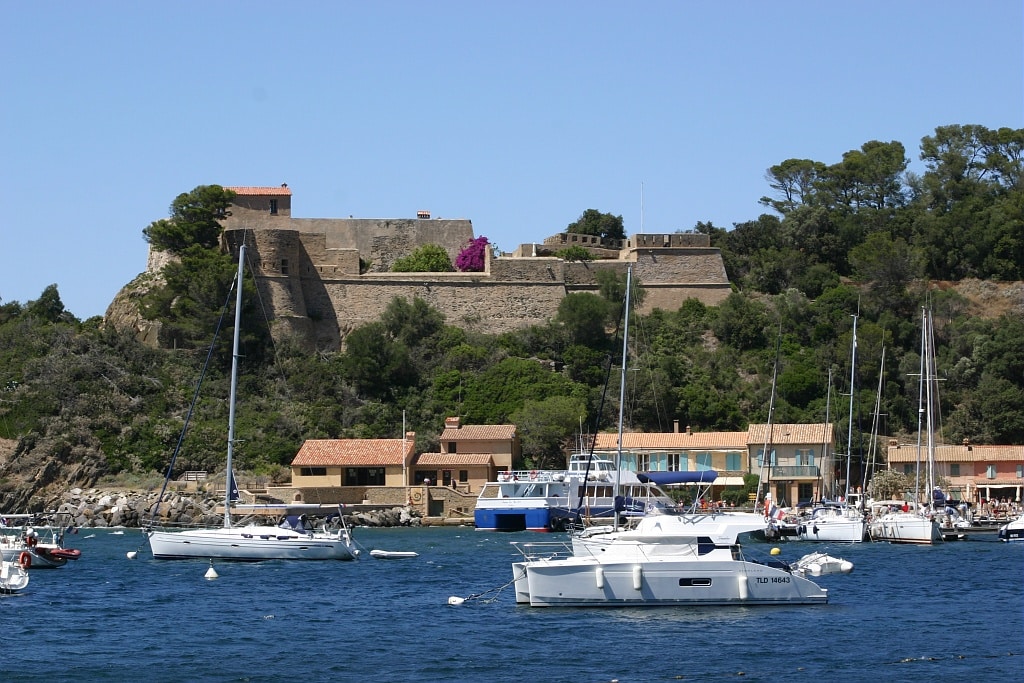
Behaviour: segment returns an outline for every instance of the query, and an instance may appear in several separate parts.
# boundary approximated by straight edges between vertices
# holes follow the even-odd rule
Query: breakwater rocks
[[[218,506],[223,506],[224,499],[200,493],[191,495],[174,492],[165,492],[163,501],[157,506],[160,492],[111,492],[94,489],[86,490],[77,488],[69,490],[59,499],[46,506],[46,510],[56,512],[51,521],[55,525],[91,528],[123,527],[136,528],[148,523],[155,513],[157,525],[216,525],[223,522],[223,514],[217,512]],[[418,526],[421,520],[416,510],[408,507],[382,507],[366,508],[360,506],[343,508],[346,525],[379,527],[400,526]],[[314,519],[321,515],[306,513],[307,518]],[[331,513],[325,511],[323,517]],[[237,520],[241,515],[235,514]]]

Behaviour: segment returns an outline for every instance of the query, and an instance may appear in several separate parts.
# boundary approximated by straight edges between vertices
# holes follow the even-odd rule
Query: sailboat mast
[[[919,505],[921,502],[920,490],[921,486],[921,471],[922,455],[921,451],[922,445],[922,420],[924,412],[924,398],[926,339],[926,334],[927,316],[926,309],[922,306],[922,330],[920,356],[919,393],[918,425],[917,444],[917,459],[915,479],[915,500]]]
[[[881,402],[884,378],[885,360],[885,348],[883,344],[881,352],[881,357],[878,386],[876,397],[871,434],[871,440],[869,446],[869,454],[868,463],[863,473],[862,480],[862,490],[866,493],[868,482],[869,474],[873,474],[876,462],[878,447],[878,434],[880,427],[880,418]]]
[[[232,360],[229,403],[229,412],[227,444],[224,524],[225,528],[231,527],[231,508],[233,469],[233,454],[235,439],[235,417],[240,331],[243,296],[243,289],[242,285],[245,259],[245,246],[244,241],[240,246],[239,253],[238,268],[235,285],[236,289],[236,305],[233,338]]]
[[[934,502],[935,473],[934,452],[935,447],[934,440],[934,410],[933,384],[935,380],[933,323],[930,311],[926,311],[927,322],[925,343],[926,347],[925,370],[926,418],[928,465],[928,486],[927,493],[929,505]]]
[[[858,315],[853,316],[853,334],[851,348],[850,381],[850,395],[848,417],[848,423],[847,456],[845,484],[844,502],[849,501],[852,453],[853,448],[852,439],[853,411],[854,404],[855,374],[857,343],[857,338],[856,334]]]
[[[834,455],[834,451],[830,457],[828,448],[829,442],[830,404],[832,385],[832,367],[830,366],[828,372],[828,377],[826,401],[825,429],[823,431],[822,456],[822,465],[827,464],[830,472],[834,472],[834,467],[831,462]],[[819,471],[818,481],[819,491],[819,496],[823,501],[826,497],[826,489],[828,485],[834,487],[834,481],[826,482],[824,474],[825,470],[823,466]],[[834,489],[832,493],[834,496]]]
[[[777,337],[776,353],[774,362],[770,397],[769,404],[767,425],[759,475],[758,492],[762,481],[765,483],[765,500],[770,496],[771,456],[770,449],[773,445],[773,412],[781,345],[781,323]],[[755,496],[758,505],[763,501],[759,496]],[[777,501],[780,505],[782,501]]]
[[[620,477],[622,457],[623,424],[624,418],[625,392],[627,377],[628,337],[630,310],[631,286],[631,278],[632,266],[628,265],[627,270],[625,304],[624,315],[623,338],[620,387],[618,426],[618,441],[614,492],[617,499],[620,491]],[[613,528],[618,530],[618,510],[614,510],[614,519]]]

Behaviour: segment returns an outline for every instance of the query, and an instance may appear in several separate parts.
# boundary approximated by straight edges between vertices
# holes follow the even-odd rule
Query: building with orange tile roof
[[[1024,491],[1024,446],[978,445],[966,441],[960,445],[937,445],[934,449],[935,476],[948,480],[950,490],[946,492],[953,498],[974,501],[997,499],[1020,503]],[[923,473],[928,461],[927,449],[923,446],[919,449],[916,443],[901,443],[895,439],[889,441],[887,456],[889,467],[910,476],[915,476],[920,461]]]

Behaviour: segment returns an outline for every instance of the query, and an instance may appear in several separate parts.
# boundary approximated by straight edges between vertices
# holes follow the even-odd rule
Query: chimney
[[[677,420],[679,419],[673,420],[673,433],[679,433],[679,420]]]
[[[688,435],[692,433],[691,431],[691,427],[692,426],[688,425],[686,427],[686,434],[688,434]]]
[[[460,417],[456,416],[454,417],[447,417],[445,420],[445,429],[460,429]]]

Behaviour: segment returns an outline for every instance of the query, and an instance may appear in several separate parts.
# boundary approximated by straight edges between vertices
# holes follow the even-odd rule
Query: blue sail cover
[[[640,481],[644,483],[650,482],[660,486],[679,484],[689,484],[710,483],[714,481],[718,475],[717,471],[711,470],[703,471],[661,471],[642,473],[637,474]]]

